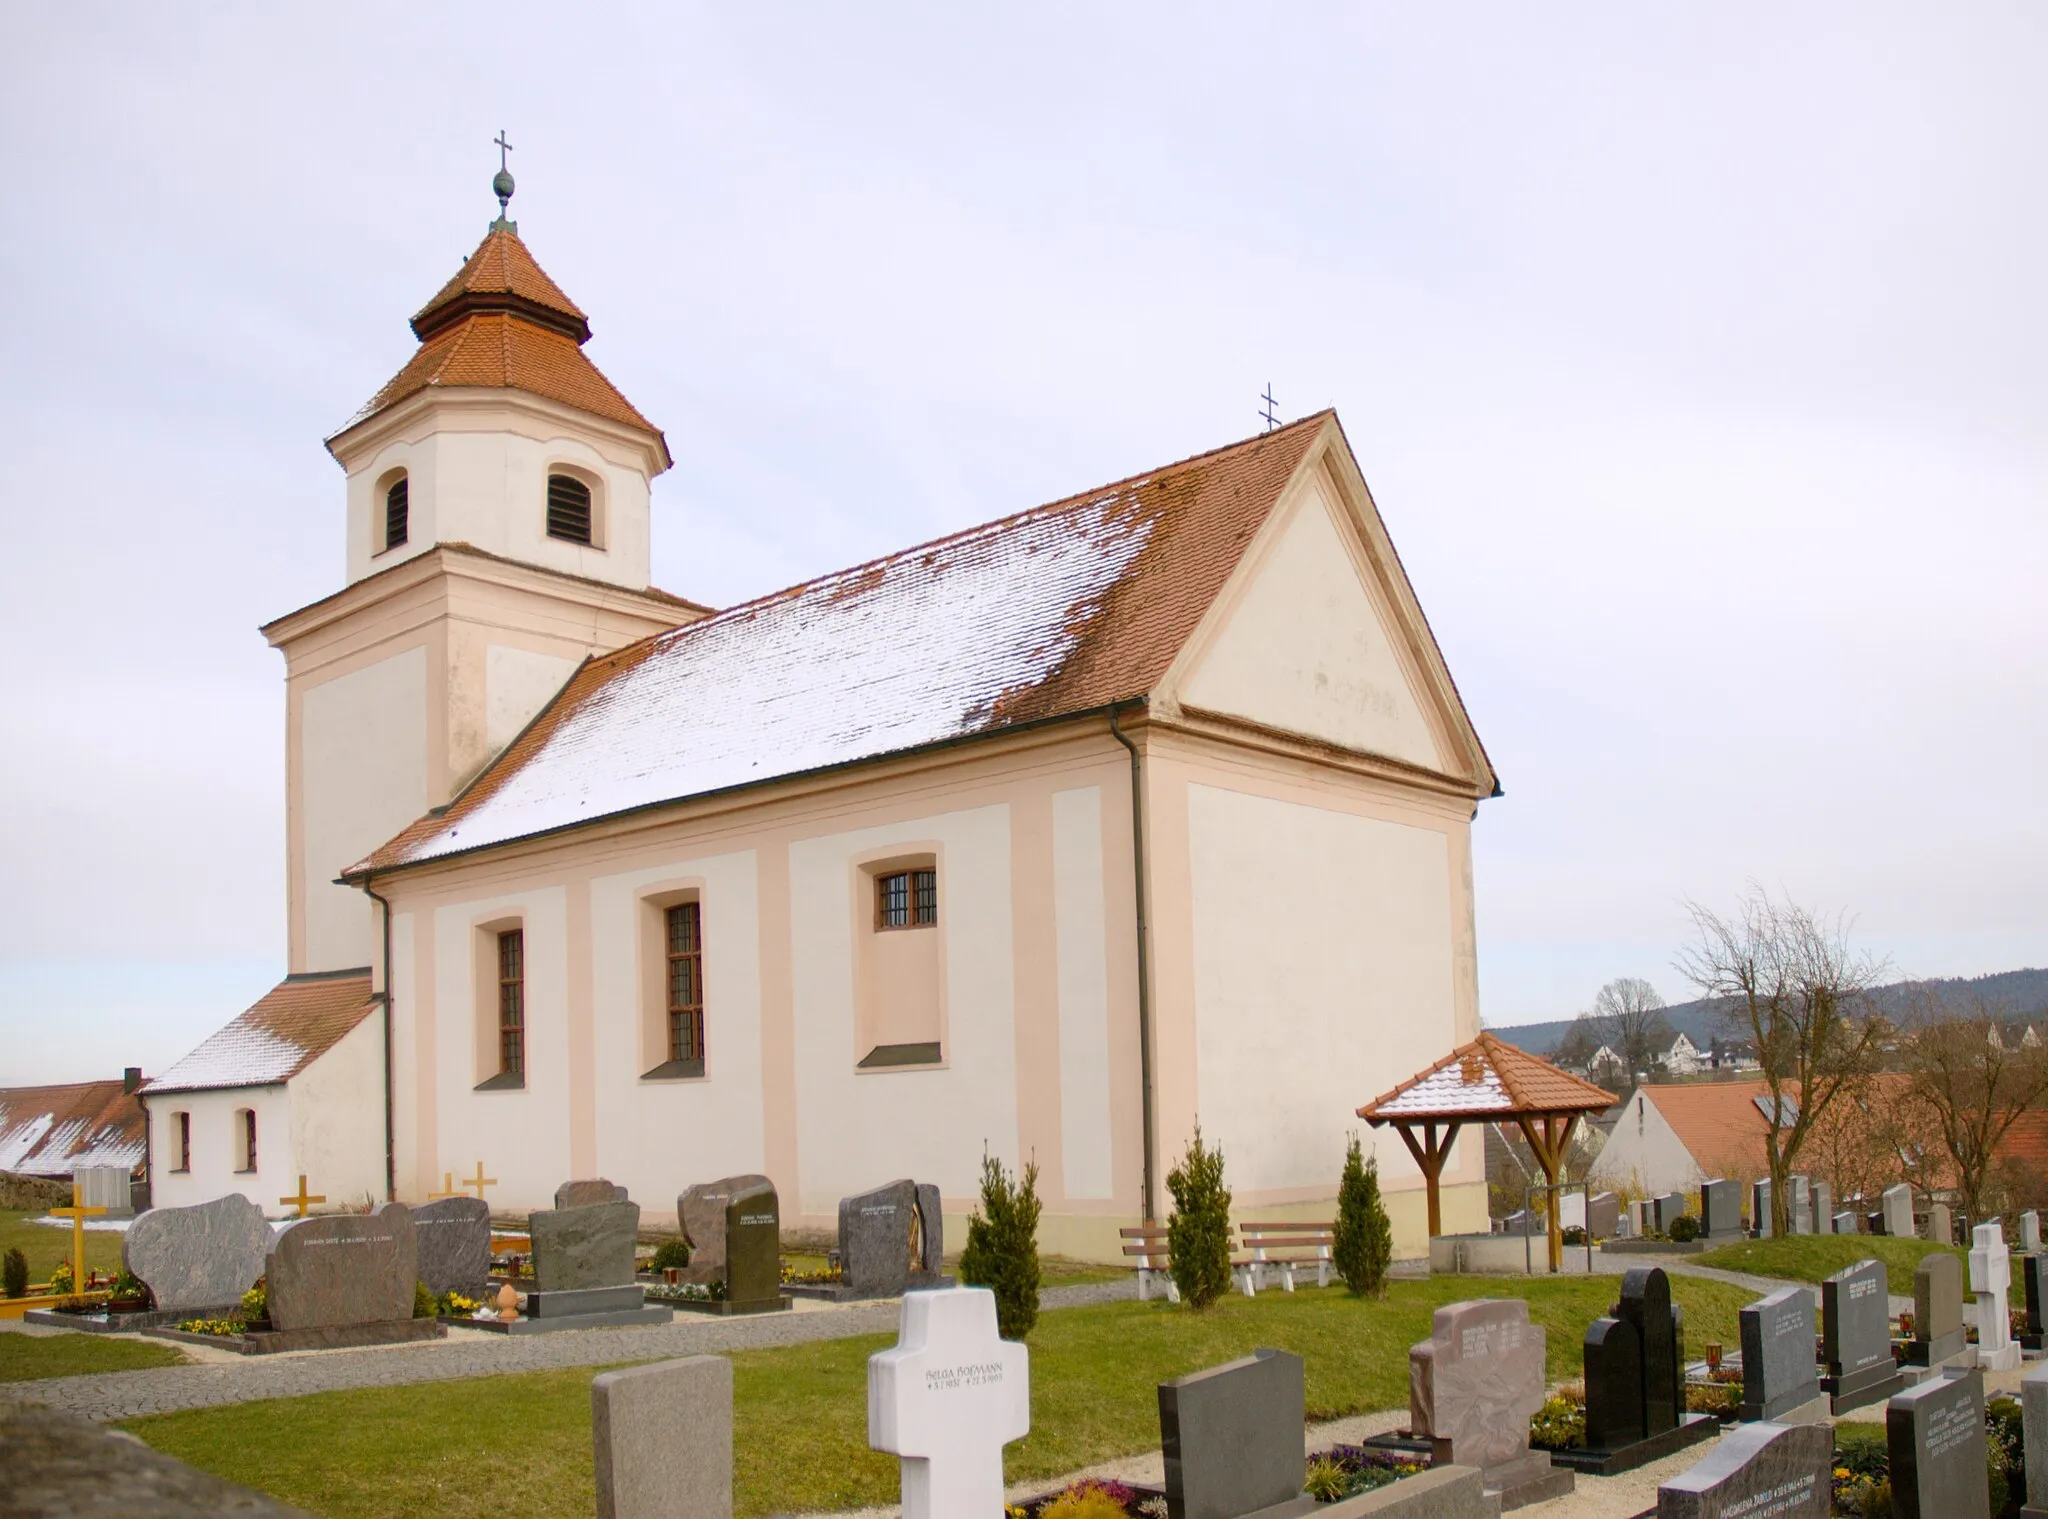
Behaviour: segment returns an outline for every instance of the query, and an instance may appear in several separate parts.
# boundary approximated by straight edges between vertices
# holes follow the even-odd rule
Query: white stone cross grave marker
[[[1030,1427],[1028,1352],[1024,1345],[999,1339],[993,1294],[983,1287],[910,1291],[902,1300],[898,1345],[869,1357],[868,1418],[870,1447],[900,1457],[903,1519],[946,1519],[1001,1514],[1003,1499],[1003,1445],[1027,1435]]]
[[[1978,1365],[1987,1370],[2016,1369],[2022,1364],[2021,1348],[2010,1336],[2008,1301],[2011,1282],[2010,1257],[1999,1220],[1974,1226],[1973,1244],[1968,1256],[1970,1287],[1976,1295],[1979,1342]]]

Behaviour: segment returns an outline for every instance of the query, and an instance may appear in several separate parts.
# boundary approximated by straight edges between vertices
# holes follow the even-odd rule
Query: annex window
[[[172,1171],[181,1173],[189,1172],[191,1168],[191,1116],[189,1111],[177,1111],[172,1114],[173,1124],[173,1160]]]
[[[512,929],[497,934],[497,995],[499,1074],[514,1083],[523,1083],[525,990],[523,929]]]
[[[401,474],[386,490],[384,498],[384,547],[386,551],[404,545],[409,539],[409,478]]]
[[[701,1071],[704,1054],[704,1009],[700,905],[692,900],[665,909],[668,1058],[670,1062],[695,1062]]]
[[[882,929],[912,928],[934,926],[937,921],[936,870],[925,869],[894,872],[876,877],[876,926]]]
[[[549,537],[587,545],[592,543],[592,493],[589,485],[574,476],[556,473],[548,476],[546,530]]]
[[[238,1109],[235,1116],[237,1149],[239,1162],[237,1170],[243,1173],[254,1173],[257,1169],[257,1117],[254,1109]]]

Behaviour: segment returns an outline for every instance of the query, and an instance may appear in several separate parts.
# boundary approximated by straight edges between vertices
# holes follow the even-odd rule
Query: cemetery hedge
[[[72,1235],[69,1229],[35,1224],[29,1221],[44,1215],[38,1211],[0,1210],[0,1253],[9,1248],[21,1248],[28,1261],[31,1283],[46,1283],[52,1269],[70,1253]],[[87,1267],[106,1274],[121,1269],[121,1235],[117,1232],[88,1230],[85,1234]]]
[[[1950,1247],[1939,1247],[1928,1241],[1882,1236],[1808,1235],[1738,1242],[1701,1253],[1692,1259],[1700,1265],[1759,1274],[1791,1281],[1815,1283],[1862,1260],[1874,1258],[1886,1264],[1889,1292],[1910,1297],[1919,1260],[1944,1248],[1964,1260],[1968,1252]]]
[[[505,1513],[587,1516],[592,1493],[590,1367],[318,1395],[160,1416],[127,1426],[158,1449],[317,1512],[339,1516],[388,1514],[393,1490],[407,1491],[416,1511],[497,1519]],[[1156,1383],[1271,1345],[1306,1357],[1309,1417],[1320,1420],[1406,1404],[1408,1345],[1427,1336],[1434,1308],[1450,1301],[1511,1290],[1505,1279],[1443,1278],[1391,1282],[1383,1299],[1358,1299],[1341,1287],[1223,1298],[1199,1316],[1162,1303],[1119,1302],[1047,1312],[1032,1337],[1033,1433],[1007,1451],[1012,1481],[1046,1481],[1106,1459],[1157,1448]],[[895,1502],[897,1462],[866,1447],[866,1358],[894,1336],[872,1336],[736,1354],[736,1512],[743,1517]],[[1582,1331],[1615,1297],[1614,1278],[1562,1278],[1525,1284],[1532,1320],[1548,1328],[1552,1379],[1577,1377]],[[1680,1277],[1672,1290],[1688,1311],[1688,1342],[1737,1341],[1737,1312],[1754,1294],[1727,1284]]]
[[[176,1346],[165,1342],[76,1333],[33,1336],[11,1332],[0,1335],[0,1384],[52,1378],[162,1367],[186,1363],[187,1357]]]

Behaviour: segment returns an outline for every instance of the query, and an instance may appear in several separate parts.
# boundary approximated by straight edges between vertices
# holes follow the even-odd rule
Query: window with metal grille
[[[704,1060],[704,1021],[700,905],[693,901],[666,908],[667,947],[667,975],[668,1059],[673,1062]]]
[[[385,497],[385,524],[384,545],[385,551],[407,543],[409,528],[409,477],[401,476],[387,490]]]
[[[569,475],[550,474],[547,484],[547,535],[558,539],[585,544],[592,542],[592,500],[589,485]]]
[[[179,1172],[190,1172],[190,1144],[191,1114],[186,1111],[178,1111],[174,1116],[176,1127],[176,1163],[172,1169]]]
[[[935,925],[937,915],[936,870],[912,870],[877,877],[877,927],[884,929],[909,928]]]
[[[500,1074],[512,1077],[523,1077],[523,1047],[523,930],[515,929],[498,934],[498,997]]]

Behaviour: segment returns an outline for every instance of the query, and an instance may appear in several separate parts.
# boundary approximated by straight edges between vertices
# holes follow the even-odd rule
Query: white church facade
[[[1478,1032],[1470,824],[1496,780],[1338,424],[1330,413],[716,613],[649,586],[650,481],[670,463],[665,441],[583,354],[589,325],[504,220],[414,323],[419,352],[328,446],[347,473],[347,586],[264,629],[287,662],[290,978],[267,1002],[344,981],[362,994],[350,1024],[300,1074],[351,1051],[346,1099],[298,1098],[285,1118],[313,1191],[420,1198],[482,1162],[506,1212],[543,1207],[567,1178],[607,1175],[661,1221],[690,1182],[757,1170],[776,1181],[788,1223],[830,1226],[840,1198],[902,1175],[938,1183],[949,1215],[972,1209],[982,1153],[1039,1165],[1045,1248],[1114,1259],[1117,1226],[1167,1212],[1165,1175],[1196,1126],[1223,1146],[1240,1216],[1283,1216],[1332,1199],[1354,1108]],[[1443,1178],[1446,1229],[1485,1227],[1483,1163],[1476,1136]],[[1421,1251],[1421,1180],[1404,1151],[1381,1147],[1399,1241]],[[149,1088],[154,1177],[179,1103],[175,1070]],[[278,1015],[265,1028],[304,1050],[311,1029]]]

